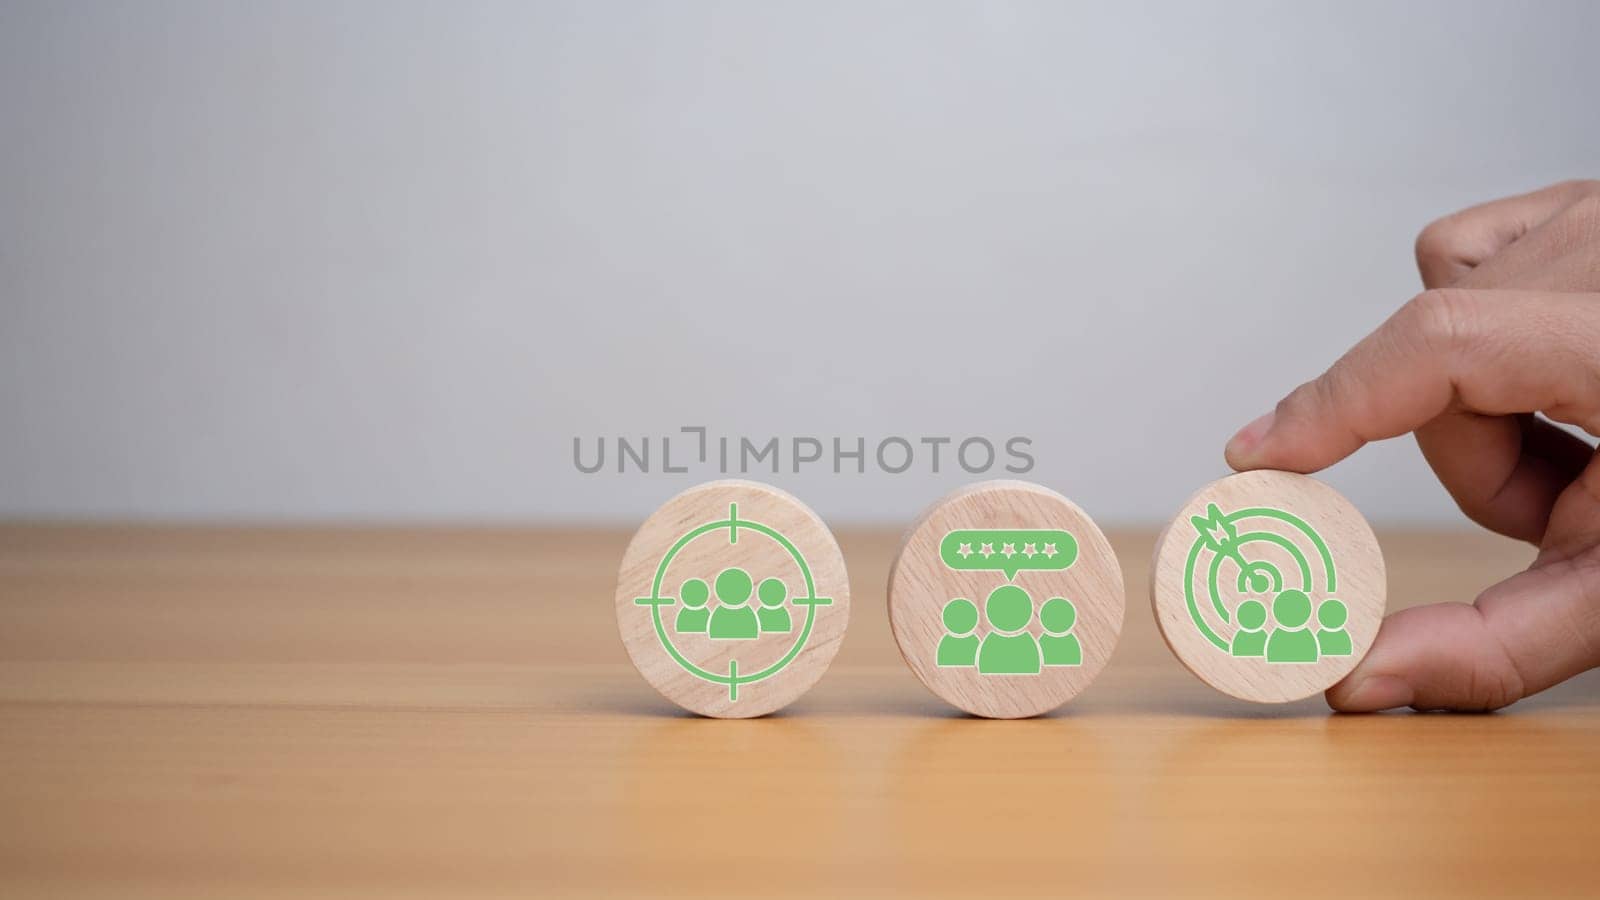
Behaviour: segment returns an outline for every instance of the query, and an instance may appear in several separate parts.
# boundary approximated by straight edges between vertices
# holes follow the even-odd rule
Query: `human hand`
[[[1418,709],[1487,710],[1503,707],[1600,664],[1600,458],[1586,441],[1535,417],[1534,412],[1600,436],[1600,181],[1574,181],[1462,211],[1429,225],[1417,239],[1417,262],[1426,288],[1316,379],[1302,385],[1230,440],[1225,455],[1235,469],[1273,468],[1312,473],[1345,458],[1367,442],[1414,432],[1425,458],[1465,515],[1489,529],[1538,546],[1531,568],[1485,590],[1473,604],[1445,603],[1408,609],[1387,617],[1364,661],[1326,693],[1330,705],[1342,711],[1369,711],[1405,706]]]

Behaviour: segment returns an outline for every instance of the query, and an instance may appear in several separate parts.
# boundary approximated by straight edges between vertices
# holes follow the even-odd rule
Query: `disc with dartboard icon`
[[[623,642],[636,668],[663,696],[688,709],[711,717],[761,716],[794,701],[818,680],[840,646],[848,619],[849,590],[842,556],[829,530],[809,508],[788,493],[755,482],[730,480],[701,485],[672,498],[645,521],[627,549],[619,576],[616,607]]]
[[[1305,475],[1257,470],[1214,482],[1192,497],[1158,541],[1151,595],[1161,633],[1178,657],[1197,676],[1222,691],[1244,699],[1277,703],[1302,698],[1330,687],[1355,667],[1374,639],[1384,610],[1385,578],[1381,552],[1370,528],[1353,506],[1330,487]]]

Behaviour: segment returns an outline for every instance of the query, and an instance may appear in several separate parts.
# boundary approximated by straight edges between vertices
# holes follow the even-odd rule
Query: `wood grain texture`
[[[695,486],[671,498],[647,518],[628,545],[621,564],[615,598],[620,634],[632,662],[646,681],[668,699],[701,715],[740,719],[768,714],[795,701],[819,680],[838,651],[850,619],[850,590],[844,560],[835,539],[821,519],[796,497],[772,486],[744,480],[721,480]],[[717,635],[719,615],[742,612],[749,624],[748,640]],[[756,596],[770,578],[784,589],[782,602],[769,606]],[[725,597],[720,577],[727,572],[745,580],[738,597]],[[689,608],[679,594],[692,579],[703,593],[698,608]],[[682,627],[688,615],[700,615],[697,633]],[[770,612],[783,617],[775,630],[761,624]],[[665,598],[651,606],[640,605],[641,598]]]
[[[1000,479],[961,488],[932,505],[908,532],[892,567],[887,590],[890,626],[903,658],[915,676],[932,692],[959,709],[984,717],[1013,718],[1033,716],[1058,708],[1084,690],[1099,675],[1115,649],[1124,618],[1125,596],[1121,568],[1111,547],[1093,520],[1070,500],[1040,485]],[[1039,667],[1037,674],[985,675],[976,665],[940,666],[936,654],[948,631],[942,617],[947,602],[968,600],[975,611],[973,630],[961,629],[974,646],[996,631],[985,599],[1004,584],[1023,589],[1032,603],[1025,631],[1037,643],[1045,634],[1041,611],[1048,598],[1066,598],[1076,611],[1076,621],[1069,632],[1081,646],[1081,664]],[[941,542],[949,533],[973,529],[1060,529],[1076,539],[1075,557],[1065,570],[1020,570],[1011,578],[993,568],[1039,549],[983,547],[994,556],[980,562],[976,553],[967,559],[990,568],[956,571],[941,559]]]
[[[1349,673],[1370,648],[1384,614],[1387,588],[1383,555],[1369,524],[1355,507],[1328,485],[1308,476],[1279,471],[1252,471],[1229,476],[1203,487],[1189,499],[1157,539],[1150,597],[1157,625],[1174,654],[1196,677],[1232,697],[1266,703],[1287,702],[1317,695]],[[1238,636],[1238,605],[1254,599],[1267,618],[1255,634],[1270,649],[1272,632],[1279,627],[1275,597],[1285,589],[1303,590],[1309,601],[1300,631],[1316,654],[1317,615],[1324,603],[1337,599],[1349,613],[1343,629],[1350,642],[1349,653],[1317,654],[1314,662],[1272,662],[1266,652],[1242,657],[1214,644],[1195,622],[1194,615],[1226,643]],[[1299,518],[1311,531],[1310,535],[1291,523],[1260,515],[1247,516],[1225,526],[1236,530],[1242,548],[1232,560],[1209,545],[1193,519],[1205,519],[1212,507],[1225,515],[1261,508],[1281,510]],[[1273,573],[1269,589],[1253,588],[1240,576],[1240,559]],[[1332,573],[1314,545],[1318,535],[1331,555]],[[1216,575],[1221,609],[1214,608],[1208,580]]]
[[[1057,714],[1012,722],[965,718],[925,691],[900,660],[881,608],[896,531],[839,532],[857,590],[850,634],[825,678],[782,713],[749,721],[705,720],[680,711],[642,683],[619,644],[611,596],[630,529],[409,529],[0,526],[0,896],[120,898],[724,896],[1281,896],[1287,880],[1298,897],[1592,897],[1600,781],[1600,672],[1590,673],[1495,715],[1332,716],[1319,698],[1270,707],[1229,699],[1193,679],[1168,653],[1142,603],[1131,608],[1112,660],[1092,687]],[[1472,597],[1533,559],[1529,548],[1476,532],[1383,532],[1393,607]],[[1133,597],[1146,595],[1153,531],[1108,531]]]

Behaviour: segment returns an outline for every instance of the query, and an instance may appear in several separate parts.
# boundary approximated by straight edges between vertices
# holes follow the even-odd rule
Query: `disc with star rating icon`
[[[1304,475],[1279,471],[1254,471],[1233,475],[1210,484],[1191,497],[1158,540],[1152,569],[1151,596],[1158,627],[1175,656],[1198,678],[1222,692],[1241,699],[1271,703],[1303,699],[1327,689],[1348,674],[1369,650],[1383,617],[1386,593],[1385,568],[1378,542],[1366,521],[1351,503],[1326,484]]]
[[[1087,687],[1105,666],[1120,635],[1125,606],[1122,572],[1110,545],[1093,521],[1070,500],[1042,486],[1020,481],[991,481],[959,489],[932,506],[909,532],[892,567],[887,591],[891,630],[908,667],[933,693],[960,709],[987,718],[1014,718],[1038,715],[1057,708]]]
[[[848,623],[850,599],[844,559],[831,533],[818,516],[791,494],[751,481],[723,480],[696,486],[669,500],[646,520],[628,546],[621,566],[615,601],[621,636],[630,658],[647,682],[671,702],[708,717],[739,718],[768,714],[799,698],[821,678],[840,646]]]

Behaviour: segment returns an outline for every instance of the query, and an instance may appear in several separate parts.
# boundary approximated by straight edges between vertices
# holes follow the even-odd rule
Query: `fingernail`
[[[1241,429],[1229,440],[1225,452],[1227,458],[1231,461],[1246,461],[1270,429],[1274,420],[1274,412],[1269,412],[1252,421]]]
[[[1396,676],[1386,675],[1374,675],[1366,678],[1354,687],[1342,701],[1336,704],[1338,709],[1351,712],[1368,712],[1409,706],[1414,698],[1414,691],[1408,682]]]

